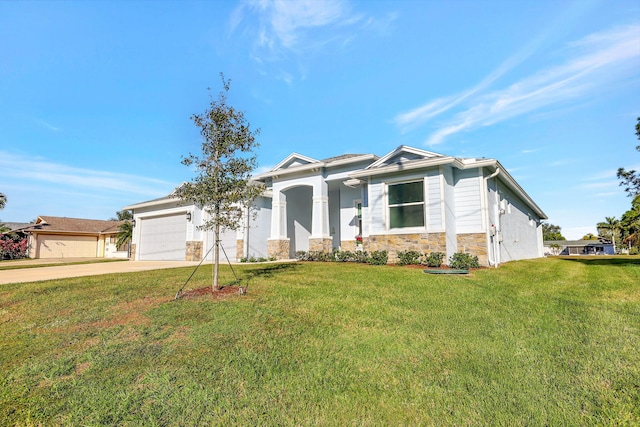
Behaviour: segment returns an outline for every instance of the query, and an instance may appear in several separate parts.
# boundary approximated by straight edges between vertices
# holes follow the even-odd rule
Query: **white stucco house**
[[[248,215],[238,231],[226,231],[221,243],[231,262],[246,257],[286,259],[294,257],[296,251],[356,250],[356,237],[366,251],[389,250],[390,262],[396,261],[398,251],[445,252],[447,258],[458,251],[478,255],[481,265],[492,266],[511,260],[543,257],[542,222],[547,216],[496,159],[451,157],[402,145],[382,157],[371,154],[341,156],[318,160],[294,153],[283,160],[268,172],[255,176],[253,180],[264,183],[266,190],[253,204],[254,215]],[[205,214],[203,209],[170,196],[124,207],[133,212],[135,222],[132,255],[135,260],[166,259],[201,260],[213,245],[212,233],[198,230]]]

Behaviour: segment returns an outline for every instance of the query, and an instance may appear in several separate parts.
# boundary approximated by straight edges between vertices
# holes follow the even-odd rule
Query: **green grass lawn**
[[[333,263],[246,265],[234,267],[239,275],[250,280],[249,294],[216,299],[212,296],[172,300],[192,270],[185,268],[0,286],[0,426],[37,425],[237,425],[414,426],[515,425],[640,425],[640,258],[595,258],[545,259],[508,263],[497,269],[477,270],[466,276],[428,275],[415,268]],[[211,281],[211,269],[202,267],[186,288],[206,287]],[[230,269],[222,269],[223,280],[231,281]]]

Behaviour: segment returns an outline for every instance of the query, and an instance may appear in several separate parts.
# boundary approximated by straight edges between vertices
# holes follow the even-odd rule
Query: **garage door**
[[[186,252],[186,235],[187,223],[185,215],[181,214],[164,216],[149,218],[144,218],[139,221],[140,227],[139,231],[140,235],[140,241],[138,250],[138,260],[185,260]]]
[[[237,232],[233,230],[226,230],[221,233],[220,240],[222,247],[220,250],[220,261],[224,263],[228,261],[225,256],[225,252],[230,262],[236,262],[237,234]],[[208,230],[205,243],[207,247],[203,249],[203,255],[213,246],[215,241],[213,232]],[[214,252],[212,249],[206,259],[212,261],[214,256]]]
[[[38,235],[38,258],[72,258],[97,257],[97,237],[91,236],[77,236],[55,235]]]

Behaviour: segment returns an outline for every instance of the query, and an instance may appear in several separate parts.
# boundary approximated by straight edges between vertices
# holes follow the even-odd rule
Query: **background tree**
[[[1,193],[0,194],[0,210],[4,209],[4,208],[6,205],[7,198],[5,194]]]
[[[580,239],[583,240],[598,240],[598,237],[591,233],[589,233],[585,235]]]
[[[218,289],[220,232],[225,229],[236,230],[241,226],[243,213],[252,202],[263,190],[261,186],[250,183],[251,174],[257,165],[256,157],[253,151],[258,145],[254,138],[259,134],[259,130],[251,131],[250,125],[242,113],[226,103],[231,81],[225,79],[224,75],[220,73],[223,89],[219,93],[216,101],[210,95],[210,104],[203,114],[195,114],[190,118],[200,130],[202,141],[200,155],[191,154],[187,157],[183,157],[182,164],[195,167],[197,175],[192,181],[184,184],[177,189],[176,195],[183,200],[192,202],[201,207],[208,213],[208,219],[198,228],[204,230],[213,230],[215,243],[213,273],[213,290]]]
[[[621,180],[620,185],[626,187],[625,190],[630,196],[635,196],[640,195],[640,174],[634,170],[630,170],[628,171],[623,168],[619,168],[617,172],[617,177]],[[640,117],[638,117],[636,126],[635,127],[637,136],[640,141]],[[636,146],[636,150],[640,151],[640,145]]]
[[[597,224],[597,228],[599,236],[610,238],[613,244],[614,254],[616,247],[616,237],[619,233],[620,223],[615,217],[605,217],[605,221]]]
[[[544,241],[551,241],[566,240],[564,236],[562,236],[561,231],[561,227],[550,223],[542,222],[543,238]]]
[[[131,211],[127,210],[123,210],[121,211],[117,211],[116,213],[116,217],[113,217],[108,220],[115,221],[132,220],[133,218],[133,214]]]
[[[640,194],[633,199],[631,209],[623,214],[620,220],[620,227],[622,242],[628,246],[630,253],[637,253],[640,246]]]
[[[124,221],[119,227],[117,237],[116,246],[118,249],[123,247],[123,246],[127,245],[127,250],[129,249],[129,245],[132,239],[133,227],[131,221],[133,218],[133,213],[128,210],[116,211],[116,218],[110,218],[110,220],[117,221]]]

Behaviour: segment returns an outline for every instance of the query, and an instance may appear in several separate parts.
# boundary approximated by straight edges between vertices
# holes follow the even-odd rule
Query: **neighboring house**
[[[398,251],[443,252],[449,257],[459,251],[478,256],[482,265],[496,265],[502,262],[543,256],[541,221],[548,218],[497,160],[453,157],[403,146],[380,158],[372,154],[338,156],[320,161],[294,153],[267,172],[255,176],[254,180],[265,184],[266,190],[256,201],[238,232],[227,231],[222,238],[222,245],[231,262],[243,257],[293,258],[298,251],[356,250],[356,238],[362,241],[362,250],[388,250],[391,262],[395,262]],[[125,207],[133,212],[135,223],[132,246],[132,259],[140,260],[161,259],[200,260],[213,245],[212,234],[198,229],[206,214],[200,208],[170,196]]]
[[[545,255],[614,255],[614,247],[612,243],[603,239],[597,240],[570,240],[548,241],[544,241],[544,251]]]
[[[95,258],[127,258],[127,251],[118,251],[116,245],[118,230],[123,221],[110,221],[72,218],[45,216],[39,216],[34,224],[24,230],[30,234],[30,258],[82,258],[86,257]]]

